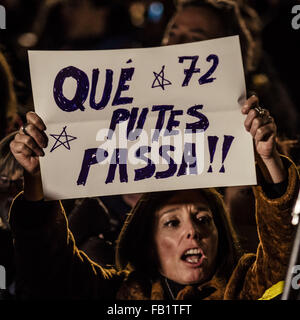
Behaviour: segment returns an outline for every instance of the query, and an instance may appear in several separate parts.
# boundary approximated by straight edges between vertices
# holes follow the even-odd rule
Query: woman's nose
[[[199,233],[192,222],[190,222],[187,229],[187,239],[199,239]]]
[[[187,234],[187,238],[190,239],[199,239],[199,235],[198,232],[197,232],[194,230],[192,231]]]

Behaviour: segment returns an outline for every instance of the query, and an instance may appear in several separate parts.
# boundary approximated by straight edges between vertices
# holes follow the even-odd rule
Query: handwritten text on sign
[[[45,122],[49,139],[49,144],[41,161],[42,178],[45,197],[49,199],[60,199],[104,195],[217,186],[256,184],[252,140],[243,125],[244,118],[239,109],[246,96],[243,69],[238,36],[218,39],[188,44],[156,48],[100,51],[30,51],[29,56],[35,109]]]

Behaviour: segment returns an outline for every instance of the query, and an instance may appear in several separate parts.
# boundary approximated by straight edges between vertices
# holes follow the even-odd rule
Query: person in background
[[[13,244],[11,231],[8,222],[8,217],[9,207],[13,199],[23,188],[23,169],[16,161],[10,151],[9,145],[14,138],[16,131],[23,123],[18,111],[18,106],[17,97],[14,85],[14,78],[9,64],[5,55],[0,50],[0,95],[1,99],[0,108],[0,265],[5,267],[6,273],[6,284],[7,290],[2,291],[0,299],[12,299],[14,295],[15,267],[13,249]]]
[[[221,37],[236,35],[240,35],[240,40],[243,59],[247,90],[256,94],[260,97],[260,104],[269,108],[275,118],[278,128],[278,136],[281,138],[296,138],[297,133],[299,133],[298,119],[298,110],[290,97],[287,89],[280,79],[270,60],[263,50],[262,37],[261,39],[262,24],[258,15],[254,9],[247,4],[247,1],[233,0],[177,0],[177,9],[170,21],[166,29],[162,42],[163,45],[170,45],[211,39]]]
[[[52,4],[48,3],[41,4],[37,18],[38,21],[33,22],[32,32],[38,35],[35,45],[36,49],[61,50],[92,50],[111,49],[135,47],[139,45],[135,34],[136,30],[132,24],[126,2],[117,0],[68,0],[64,1],[52,1]],[[43,21],[46,12],[47,17],[46,21]],[[41,24],[43,27],[41,31]]]
[[[23,190],[23,169],[15,159],[10,151],[10,143],[14,138],[14,137],[17,132],[12,132],[0,141],[0,265],[5,267],[6,273],[6,290],[4,290],[0,296],[0,299],[13,299],[15,295],[14,287],[15,283],[15,263],[14,256],[13,239],[10,227],[8,221],[9,208],[14,197]]]
[[[0,111],[0,140],[4,138],[8,134],[14,131],[19,128],[22,124],[21,118],[18,114],[17,99],[14,87],[14,80],[12,72],[10,67],[4,54],[0,50],[0,94],[1,98]]]

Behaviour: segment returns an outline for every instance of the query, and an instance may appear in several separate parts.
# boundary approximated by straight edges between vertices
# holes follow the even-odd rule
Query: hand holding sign
[[[277,129],[273,117],[271,117],[268,111],[264,109],[264,111],[261,115],[260,111],[263,109],[257,107],[259,103],[258,97],[252,95],[246,102],[242,109],[242,113],[247,114],[247,116],[244,123],[246,130],[250,132],[255,142],[255,149],[259,158],[257,162],[265,167],[262,171],[265,179],[268,183],[279,183],[285,180],[286,176],[286,172],[284,166],[276,148],[276,135]]]
[[[35,109],[46,125],[49,145],[44,149],[46,156],[40,160],[44,194],[47,199],[61,199],[153,191],[254,184],[256,180],[252,139],[242,125],[245,119],[240,110],[246,96],[242,62],[238,36],[187,44],[156,48],[104,51],[30,52],[30,65]],[[28,138],[22,137],[23,148],[28,154]]]
[[[46,155],[41,161],[41,171],[45,196],[49,199],[59,199],[189,188],[256,184],[253,149],[251,139],[243,128],[243,117],[239,109],[246,95],[241,55],[238,36],[194,43],[156,48],[105,51],[29,52],[29,58],[35,109],[47,126],[49,145],[45,150]]]

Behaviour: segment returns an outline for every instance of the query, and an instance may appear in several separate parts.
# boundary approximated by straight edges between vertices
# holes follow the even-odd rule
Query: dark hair
[[[152,278],[157,276],[158,272],[156,262],[153,253],[153,232],[155,213],[162,205],[176,193],[176,191],[169,191],[165,192],[157,192],[145,194],[139,201],[136,206],[128,216],[123,227],[117,242],[116,259],[116,264],[117,268],[122,269],[126,268],[131,270],[135,270],[146,274]],[[217,264],[218,274],[228,279],[237,263],[241,255],[236,235],[228,218],[222,198],[218,192],[214,189],[198,189],[199,193],[202,193],[207,201],[213,214],[214,221],[218,232],[218,249]]]

